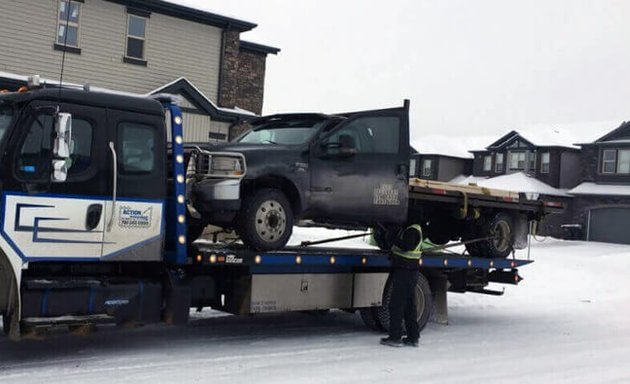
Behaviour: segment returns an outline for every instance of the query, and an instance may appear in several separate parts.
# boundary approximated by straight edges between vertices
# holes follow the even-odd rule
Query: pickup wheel
[[[476,246],[476,252],[480,257],[497,258],[504,258],[510,255],[513,249],[514,235],[513,231],[514,225],[510,215],[500,212],[488,219],[484,219],[480,228],[480,233],[479,237],[494,237],[496,238],[479,241]]]
[[[263,251],[273,250],[283,248],[288,241],[292,233],[293,223],[293,214],[290,203],[283,193],[276,189],[265,188],[255,191],[253,194],[245,199],[241,213],[238,220],[238,233],[244,244],[256,250]]]
[[[421,272],[416,286],[415,295],[418,324],[421,332],[429,320],[433,305],[432,296],[430,286],[428,281]],[[374,314],[376,318],[376,324],[385,331],[389,331],[390,323],[390,313],[389,309],[393,288],[391,279],[388,278],[384,288],[382,302],[382,306],[374,308]],[[403,322],[403,331],[404,329],[404,320]]]

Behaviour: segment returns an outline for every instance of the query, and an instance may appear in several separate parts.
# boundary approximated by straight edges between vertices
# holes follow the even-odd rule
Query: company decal
[[[393,184],[382,184],[374,189],[373,198],[373,205],[390,206],[395,206],[400,205],[399,190],[395,188]]]
[[[119,226],[123,227],[142,228],[148,228],[151,226],[152,218],[152,212],[154,208],[150,207],[144,210],[134,208],[127,206],[121,206],[119,210]]]
[[[243,258],[236,257],[235,255],[231,254],[226,256],[225,263],[232,264],[242,264],[243,262]]]

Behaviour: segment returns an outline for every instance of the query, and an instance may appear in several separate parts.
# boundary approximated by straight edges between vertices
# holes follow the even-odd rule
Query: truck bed
[[[528,199],[526,194],[510,191],[489,188],[472,185],[462,185],[430,180],[415,178],[409,180],[409,196],[410,202],[433,201],[448,203],[457,203],[474,207],[489,207],[515,209],[522,211],[526,211],[533,212],[542,210],[546,213],[551,213],[562,212],[564,205],[560,202],[549,201],[534,199]]]

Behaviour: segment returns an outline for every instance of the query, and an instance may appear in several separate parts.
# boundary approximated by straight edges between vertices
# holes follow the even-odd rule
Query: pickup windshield
[[[285,121],[273,121],[264,123],[254,127],[235,141],[241,143],[262,144],[271,144],[294,145],[304,144],[316,133],[323,122],[320,120],[299,120]]]
[[[2,141],[13,119],[14,112],[12,106],[4,105],[0,104],[0,142]]]

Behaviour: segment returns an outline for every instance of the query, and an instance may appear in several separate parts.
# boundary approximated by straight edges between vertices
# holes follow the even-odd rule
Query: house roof
[[[435,134],[426,134],[428,135],[423,135],[418,139],[412,141],[412,147],[416,149],[419,154],[426,155],[439,155],[467,159],[472,159],[473,157],[469,150],[477,145],[481,146],[489,141],[489,137],[479,136],[466,137],[454,136],[449,137]]]
[[[211,116],[213,120],[232,122],[239,119],[255,117],[258,116],[253,112],[239,108],[229,108],[219,107],[191,82],[186,77],[181,77],[146,94],[147,95],[154,95],[164,93],[175,94],[179,94],[183,96],[192,103],[195,107]]]
[[[630,196],[630,185],[601,184],[590,182],[585,182],[580,184],[574,188],[568,191],[572,195],[605,195],[626,196]]]
[[[264,45],[252,42],[241,40],[240,43],[240,49],[246,50],[258,53],[267,54],[272,54],[277,55],[281,50],[280,48]]]
[[[257,24],[231,17],[224,16],[213,12],[198,6],[194,6],[185,0],[106,0],[129,7],[167,15],[200,23],[243,32],[251,30],[258,26]]]
[[[559,147],[579,150],[581,143],[590,143],[594,142],[600,138],[607,137],[613,132],[609,132],[619,125],[619,121],[601,121],[599,122],[576,123],[566,124],[535,124],[523,126],[517,130],[513,130],[503,136],[486,147],[487,150],[495,150],[501,148],[519,138],[535,147]]]
[[[526,194],[559,196],[568,197],[567,191],[565,190],[555,188],[537,179],[522,172],[519,172],[495,177],[479,181],[477,185],[490,188],[521,192]]]

